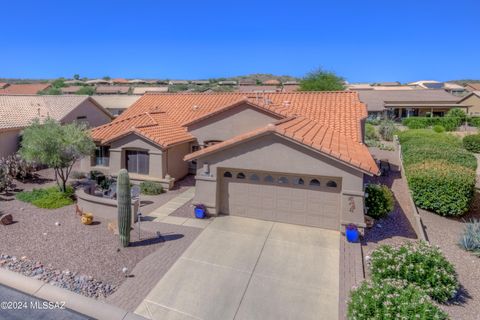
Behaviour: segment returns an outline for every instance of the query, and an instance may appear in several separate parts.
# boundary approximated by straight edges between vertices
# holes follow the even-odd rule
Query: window
[[[194,152],[198,151],[199,149],[200,151],[200,146],[196,145],[192,145],[191,147],[191,151]]]
[[[293,179],[293,184],[298,185],[304,185],[304,180],[302,178],[296,177],[294,178]]]
[[[230,178],[232,178],[232,176],[231,172],[227,171],[223,174],[223,177]]]
[[[281,177],[279,177],[277,181],[279,184],[287,184],[289,183],[288,178],[287,178],[283,176]]]
[[[97,166],[101,166],[108,167],[109,165],[109,151],[110,147],[108,146],[97,146],[95,150],[95,161],[94,165]]]
[[[320,185],[320,181],[316,179],[312,179],[312,181],[311,179],[309,185],[315,187],[319,187]]]
[[[331,188],[335,188],[337,187],[337,183],[334,181],[331,180],[327,182],[326,186]]]
[[[238,179],[245,179],[245,174],[241,172],[237,174],[236,177]]]
[[[223,141],[221,140],[207,140],[209,141],[204,141],[204,146],[207,147],[217,144]]]
[[[259,178],[257,174],[253,174],[250,176],[250,180],[255,181],[259,181]]]
[[[88,120],[86,116],[79,116],[76,118],[76,122],[80,124],[84,124],[88,126],[89,124]]]
[[[147,152],[145,151],[127,150],[126,152],[126,156],[127,170],[132,173],[144,174],[148,174],[149,172],[149,156]]]
[[[264,182],[269,183],[273,183],[274,181],[273,177],[269,175],[264,178]]]

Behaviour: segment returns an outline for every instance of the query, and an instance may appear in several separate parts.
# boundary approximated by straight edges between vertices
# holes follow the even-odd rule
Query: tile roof
[[[358,93],[361,101],[367,105],[368,111],[381,111],[385,110],[385,102],[394,103],[426,103],[424,104],[436,103],[440,104],[445,103],[456,103],[459,99],[459,98],[443,90],[428,90],[421,89],[417,90],[359,90]]]
[[[8,83],[2,82],[0,82],[0,89],[2,89],[8,85]]]
[[[38,92],[46,89],[51,86],[50,84],[46,83],[36,83],[32,84],[12,84],[3,89],[0,89],[0,95],[30,95],[28,94],[34,95],[38,93]]]
[[[475,91],[480,91],[480,83],[467,83],[465,86],[469,89]]]
[[[95,101],[103,107],[107,109],[126,109],[135,103],[140,97],[139,95],[121,95],[111,94],[109,95],[95,95],[91,96]]]
[[[168,92],[168,86],[147,86],[143,87],[134,87],[133,90],[133,94],[144,94],[147,92]]]
[[[22,128],[27,126],[36,118],[44,119],[50,117],[59,121],[61,120],[79,105],[90,97],[87,96],[75,95],[60,96],[20,95],[0,95],[0,129]]]
[[[70,87],[65,87],[61,88],[61,92],[64,94],[70,94],[75,93],[83,87],[81,86],[68,86]]]
[[[367,116],[365,105],[361,103],[356,92],[340,91],[336,92],[304,92],[252,94],[235,92],[225,93],[147,93],[111,123],[92,129],[92,136],[97,141],[105,143],[131,133],[142,135],[163,147],[195,139],[187,130],[185,125],[240,104],[247,103],[289,120],[275,124],[276,132],[287,137],[291,136],[299,142],[307,145],[369,173],[376,174],[378,170],[363,141],[361,134],[361,120]]]
[[[237,88],[238,93],[239,92],[281,92],[282,90],[282,88],[278,86],[258,85],[242,85]]]
[[[106,85],[108,86],[97,86],[96,89],[96,93],[99,94],[127,94],[130,88],[129,86],[112,86]]]

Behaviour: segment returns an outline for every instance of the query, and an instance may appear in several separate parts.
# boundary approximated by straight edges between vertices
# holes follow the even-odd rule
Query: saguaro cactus
[[[123,247],[128,247],[130,240],[131,218],[131,194],[129,176],[127,170],[123,169],[119,171],[117,181],[117,192],[118,214],[118,228],[119,232],[120,242]]]

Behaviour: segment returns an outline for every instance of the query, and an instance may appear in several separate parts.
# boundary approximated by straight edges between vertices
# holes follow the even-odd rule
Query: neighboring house
[[[218,85],[228,85],[233,86],[237,85],[237,81],[232,80],[228,80],[226,81],[220,81],[219,80]]]
[[[110,84],[111,84],[111,82],[107,80],[103,79],[93,79],[91,80],[85,81],[85,84],[93,85]]]
[[[118,86],[112,85],[114,86],[109,85],[111,86],[97,86],[96,89],[96,94],[128,94],[130,87],[128,86]]]
[[[169,85],[188,85],[190,82],[186,80],[170,80],[169,83]]]
[[[91,127],[102,125],[111,121],[112,115],[91,98],[87,96],[53,96],[19,95],[2,95],[0,98],[0,157],[4,157],[14,153],[18,150],[21,131],[30,124],[36,118],[43,120],[50,117],[62,123],[70,123],[74,121],[78,121],[86,123]]]
[[[281,82],[279,80],[275,79],[271,79],[269,80],[268,80],[261,82],[265,85],[280,86],[281,84]]]
[[[192,81],[192,84],[199,85],[209,85],[210,83],[210,81],[208,80],[196,80]]]
[[[133,181],[149,180],[158,181],[170,188],[174,179],[182,179],[192,168],[196,175],[196,191],[194,203],[204,204],[211,215],[221,213],[339,230],[343,224],[354,223],[364,227],[363,181],[364,175],[378,175],[378,168],[363,141],[364,123],[367,113],[365,105],[361,103],[356,92],[335,92],[264,93],[260,95],[240,93],[222,93],[200,94],[189,93],[169,94],[147,94],[111,123],[92,129],[92,135],[98,146],[96,156],[82,160],[82,170],[100,170],[114,175],[122,168],[127,168]]]
[[[108,110],[113,116],[117,116],[124,112],[128,108],[136,102],[140,97],[139,95],[95,95],[91,97],[100,105],[104,108]]]
[[[471,82],[470,83],[466,83],[465,85],[465,89],[470,92],[476,91],[480,91],[480,81],[479,83],[475,83]]]
[[[298,81],[287,81],[283,83],[283,92],[294,92],[299,90],[300,86]]]
[[[248,79],[241,79],[238,81],[238,85],[241,86],[252,86],[257,85],[257,81],[254,79],[246,78]]]
[[[78,80],[74,79],[72,80],[68,80],[64,81],[64,84],[69,85],[80,85],[85,84],[85,82],[81,80]]]
[[[412,86],[416,86],[420,88],[427,89],[443,89],[444,85],[444,84],[438,81],[432,80],[419,80],[421,81],[412,82],[407,85]]]
[[[74,94],[83,87],[81,86],[68,86],[70,87],[65,87],[61,88],[62,95],[63,94]]]
[[[128,83],[133,84],[143,84],[147,83],[147,81],[140,79],[132,79],[134,80],[129,80]]]
[[[281,92],[283,87],[279,86],[257,85],[248,86],[246,85],[241,85],[243,86],[238,86],[235,91],[242,92],[266,92],[270,93],[275,92]]]
[[[375,83],[374,86],[393,87],[402,85],[401,84],[401,83],[397,81],[392,81],[394,82],[383,82]]]
[[[474,91],[469,94],[457,102],[460,104],[467,105],[469,106],[468,111],[467,111],[469,115],[474,116],[480,116],[480,91]]]
[[[48,83],[35,83],[33,84],[11,84],[3,89],[0,89],[0,95],[34,95],[38,93],[40,91],[47,89],[52,85]]]
[[[373,86],[367,83],[358,83],[356,84],[350,84],[346,85],[346,89],[349,90],[355,91],[362,90],[372,90],[374,89]]]
[[[0,82],[0,89],[2,89],[8,86],[9,84],[8,83]]]
[[[133,90],[133,94],[136,95],[142,95],[146,93],[147,92],[168,92],[168,86],[148,86],[144,87],[134,87]]]
[[[111,82],[114,84],[128,84],[129,82],[129,81],[123,78],[114,78],[116,79],[112,79]]]
[[[444,90],[456,96],[462,96],[464,95],[466,91],[465,87],[462,86],[455,83],[444,83]]]
[[[388,115],[389,118],[399,119],[412,116],[442,116],[452,108],[467,108],[467,105],[457,103],[459,98],[448,93],[443,90],[428,90],[420,89],[418,90],[368,90],[358,91],[361,101],[367,105],[369,116],[376,117],[383,117]]]

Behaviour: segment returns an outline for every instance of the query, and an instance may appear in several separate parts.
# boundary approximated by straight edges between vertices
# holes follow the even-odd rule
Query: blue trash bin
[[[206,215],[206,210],[204,206],[202,205],[197,205],[194,210],[195,216],[198,219],[204,219]]]
[[[348,242],[355,243],[359,241],[359,233],[358,229],[356,225],[350,224],[351,225],[347,225],[345,233],[346,237]]]

